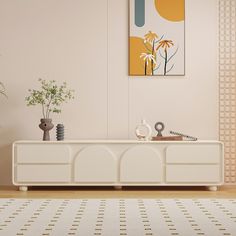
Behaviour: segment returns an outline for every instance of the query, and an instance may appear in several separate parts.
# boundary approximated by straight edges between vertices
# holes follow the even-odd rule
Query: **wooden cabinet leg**
[[[114,186],[114,189],[117,190],[122,190],[122,186]]]
[[[218,189],[218,187],[216,186],[208,186],[208,190],[211,191],[217,191]]]
[[[19,191],[27,192],[28,190],[28,186],[19,186]]]

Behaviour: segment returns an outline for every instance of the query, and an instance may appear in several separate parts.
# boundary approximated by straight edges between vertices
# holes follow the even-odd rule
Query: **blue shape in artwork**
[[[145,23],[145,0],[135,0],[135,25],[139,27],[143,27]]]

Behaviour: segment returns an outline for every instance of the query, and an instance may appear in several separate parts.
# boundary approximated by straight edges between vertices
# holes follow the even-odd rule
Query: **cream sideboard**
[[[124,186],[208,186],[210,190],[217,190],[217,186],[223,184],[224,169],[223,146],[222,142],[212,141],[193,141],[163,142],[122,140],[77,140],[73,141],[18,141],[13,144],[12,176],[14,185],[19,186],[20,190],[27,191],[27,186],[113,186],[118,188]]]

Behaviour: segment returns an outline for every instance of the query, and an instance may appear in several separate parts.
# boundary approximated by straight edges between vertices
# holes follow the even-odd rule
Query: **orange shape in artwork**
[[[145,60],[141,57],[142,53],[146,53],[147,51],[147,47],[150,48],[151,48],[151,46],[148,42],[144,43],[144,39],[143,38],[135,37],[130,37],[129,40],[129,54],[130,52],[129,59],[129,75],[145,75]],[[151,63],[149,63],[147,67],[147,75],[151,75]]]
[[[162,17],[170,21],[175,21],[173,22],[182,21],[185,19],[185,0],[155,0],[155,6],[157,11],[160,15]]]

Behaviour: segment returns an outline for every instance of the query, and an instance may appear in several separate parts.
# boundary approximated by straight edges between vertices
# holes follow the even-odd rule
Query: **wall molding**
[[[221,141],[225,143],[225,183],[231,185],[236,183],[236,115],[236,71],[236,0],[219,0],[219,133],[219,137]]]

